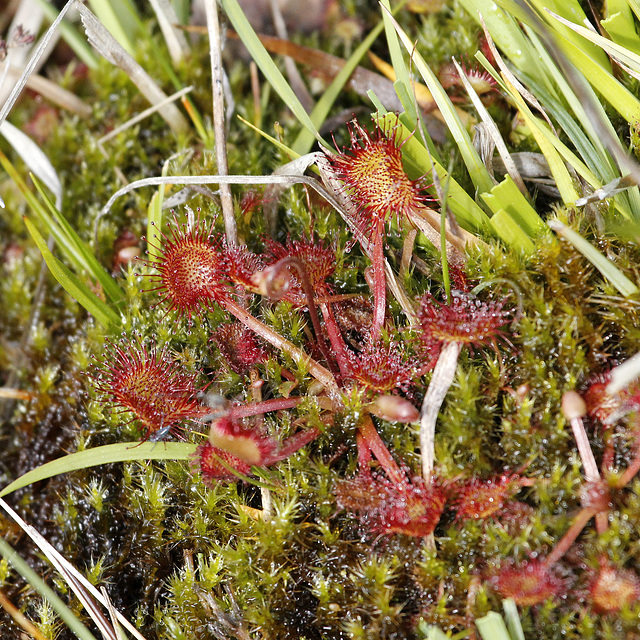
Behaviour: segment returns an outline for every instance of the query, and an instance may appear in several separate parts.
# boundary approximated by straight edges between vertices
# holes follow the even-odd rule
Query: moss
[[[517,299],[522,315],[505,331],[510,344],[464,352],[439,419],[435,445],[438,470],[448,488],[463,479],[518,473],[533,481],[519,489],[510,508],[484,521],[460,521],[449,503],[435,531],[435,543],[401,534],[375,535],[355,514],[337,507],[335,484],[357,476],[356,434],[367,402],[363,392],[348,393],[342,410],[330,414],[317,404],[307,366],[274,352],[248,376],[232,372],[209,335],[229,317],[220,307],[209,310],[193,322],[168,314],[150,289],[149,267],[138,262],[115,275],[126,294],[124,332],[167,347],[185,369],[198,374],[207,391],[247,405],[254,399],[309,394],[297,408],[265,417],[264,428],[281,441],[302,425],[322,431],[317,440],[257,477],[270,487],[271,512],[258,486],[240,481],[206,486],[181,462],[107,465],[64,475],[19,491],[11,498],[24,517],[94,581],[104,581],[115,606],[136,621],[147,638],[419,638],[426,622],[453,633],[466,632],[476,617],[500,608],[500,598],[486,579],[504,558],[526,559],[547,554],[564,535],[579,509],[583,475],[570,428],[561,412],[561,397],[639,349],[640,312],[636,299],[622,299],[574,249],[549,235],[539,239],[536,254],[526,259],[495,244],[471,254],[465,269],[471,284],[491,283],[479,296]],[[104,332],[48,277],[27,345],[21,345],[32,312],[40,262],[23,229],[19,215],[28,211],[16,192],[2,186],[9,213],[0,220],[3,277],[0,286],[0,368],[4,382],[33,393],[32,402],[4,404],[1,436],[6,445],[0,468],[3,484],[67,451],[141,438],[142,425],[100,401],[88,374],[107,357]],[[93,114],[86,122],[64,115],[43,145],[66,187],[63,213],[88,244],[100,207],[119,186],[116,167],[130,180],[159,174],[166,159],[177,149],[192,147],[194,155],[179,172],[199,174],[216,172],[212,152],[193,133],[177,141],[156,116],[108,141],[104,157],[94,140],[146,106],[131,84],[105,62],[82,83],[69,74],[63,84],[92,100]],[[616,638],[635,632],[639,610],[635,605],[608,616],[597,615],[586,601],[589,573],[602,559],[639,572],[639,483],[613,492],[608,531],[599,536],[589,524],[559,567],[568,587],[557,600],[521,609],[525,636],[545,638]],[[336,294],[369,295],[363,272],[368,263],[359,248],[344,250],[351,237],[339,217],[299,189],[290,189],[279,202],[277,241],[290,237],[335,241],[336,270],[332,283]],[[437,62],[474,49],[478,36],[455,1],[444,12],[423,18],[415,30],[422,52]],[[126,226],[139,237],[145,234],[150,189],[122,198],[100,225],[95,253],[108,267],[115,239]],[[264,175],[287,160],[254,133],[232,123],[229,142],[231,172]],[[308,350],[312,336],[305,311],[286,302],[251,301],[250,311],[282,335]],[[640,256],[637,242],[598,232],[593,221],[578,215],[571,223],[634,280]],[[49,609],[0,563],[2,589],[37,622],[47,637],[68,638]],[[417,475],[420,465],[416,429],[376,418],[376,427],[395,458]],[[193,99],[202,114],[209,114],[207,50],[202,42],[176,72],[181,81],[196,83]],[[442,287],[439,260],[428,248],[417,248],[422,267],[407,277],[406,288],[413,299]],[[234,188],[241,235],[252,251],[262,252],[267,225],[259,209],[249,215],[240,204],[244,189]],[[391,303],[389,340],[405,343],[413,361],[420,357],[401,309]],[[246,70],[237,65],[230,74],[240,114],[253,115]],[[156,35],[140,42],[139,59],[169,91],[171,83],[155,60]],[[42,559],[4,523],[3,531],[42,575],[50,575]],[[222,229],[217,202],[198,195],[189,205]],[[288,141],[296,134],[292,121],[270,100],[263,122],[284,122]],[[419,375],[408,397],[419,406],[431,374]],[[603,454],[606,437],[588,424],[597,460]],[[624,469],[633,452],[630,444],[616,448],[616,465]],[[23,125],[34,113],[27,105],[15,122]],[[16,631],[5,615],[0,624],[8,634]],[[183,433],[190,442],[203,441],[195,430]],[[357,13],[361,3],[347,3],[343,10]],[[398,237],[389,238],[390,248],[399,249]]]

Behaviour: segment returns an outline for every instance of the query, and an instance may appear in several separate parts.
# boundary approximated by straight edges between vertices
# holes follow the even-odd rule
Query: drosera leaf
[[[84,283],[51,253],[44,239],[30,220],[25,217],[24,221],[30,234],[34,240],[53,276],[67,292],[105,327],[118,328],[121,324],[120,317],[108,304],[103,301]]]
[[[39,481],[53,477],[57,475],[109,463],[157,460],[188,460],[196,449],[196,444],[181,442],[147,442],[142,443],[132,442],[117,443],[93,448],[73,453],[46,463],[24,474],[0,491],[1,498],[19,489]]]
[[[43,598],[47,600],[58,615],[75,635],[81,640],[96,640],[94,635],[88,630],[64,602],[20,556],[4,539],[0,538],[0,554],[8,561],[33,589],[35,589]]]
[[[575,249],[591,262],[610,283],[617,288],[621,295],[628,297],[635,295],[640,291],[638,287],[628,278],[608,259],[579,234],[565,225],[557,219],[548,220],[549,227],[562,237],[572,244]]]

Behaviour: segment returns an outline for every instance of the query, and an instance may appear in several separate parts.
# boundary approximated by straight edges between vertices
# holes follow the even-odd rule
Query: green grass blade
[[[548,125],[535,116],[533,114],[516,88],[512,83],[505,79],[506,87],[515,104],[534,137],[549,165],[550,170],[565,204],[573,203],[579,197],[576,191],[571,177],[556,147],[555,141],[550,138],[558,139],[548,130]]]
[[[605,16],[600,23],[605,29],[614,42],[636,53],[640,53],[640,39],[636,30],[634,19],[628,0],[609,0],[604,6]]]
[[[237,115],[238,119],[250,128],[270,142],[277,148],[288,156],[295,159],[301,156],[297,153],[290,148],[279,140],[270,135],[266,133],[256,126],[239,115]]]
[[[43,198],[47,207],[58,223],[58,225],[31,191],[5,155],[0,150],[0,163],[23,194],[27,203],[43,227],[53,235],[63,254],[78,271],[85,271],[101,284],[106,294],[116,305],[124,300],[124,293],[115,281],[104,269],[97,260],[89,248],[85,245],[66,220],[57,210],[45,192],[35,176],[31,176],[35,186]]]
[[[324,122],[332,106],[362,58],[370,48],[375,40],[380,34],[384,24],[380,22],[368,35],[365,39],[356,49],[317,102],[311,114],[310,118],[316,129],[320,128]],[[298,155],[304,155],[310,151],[316,138],[315,134],[307,129],[302,129],[291,147]]]
[[[436,76],[426,63],[418,51],[414,49],[413,44],[406,34],[394,19],[390,16],[402,43],[413,58],[416,66],[433,97],[455,141],[475,187],[481,192],[489,192],[494,185],[493,181],[473,145],[470,137],[459,117],[454,106]]]
[[[558,220],[550,220],[548,223],[549,227],[562,237],[572,244],[574,248],[582,254],[623,296],[628,297],[636,294],[640,291],[638,287],[628,278],[608,259],[579,234],[562,223]]]
[[[45,220],[40,220],[47,225],[47,230],[52,233],[61,246],[65,248],[65,256],[79,271],[84,270],[93,278],[100,283],[106,295],[112,302],[119,304],[124,300],[125,294],[118,284],[106,271],[96,258],[90,248],[82,241],[73,228],[51,201],[36,178],[31,176],[33,182],[58,226],[51,224],[47,224]]]
[[[180,442],[152,442],[148,441],[140,443],[132,442],[119,443],[83,450],[48,462],[24,474],[0,491],[0,497],[4,497],[10,493],[38,481],[73,471],[111,463],[156,460],[188,460],[197,448],[196,444]]]
[[[535,245],[525,232],[524,233],[518,221],[513,218],[505,209],[500,209],[490,218],[490,224],[496,235],[508,246],[525,255],[531,255],[535,250]]]
[[[227,15],[239,37],[266,78],[286,105],[290,109],[301,124],[319,140],[322,141],[313,122],[282,74],[274,63],[246,18],[237,0],[220,0]]]
[[[504,180],[492,188],[491,192],[481,194],[482,198],[494,213],[494,217],[501,210],[505,210],[529,238],[536,238],[548,232],[548,228],[534,209],[520,191],[511,176],[505,176]],[[494,220],[492,216],[492,224],[495,228]]]
[[[63,601],[18,554],[4,539],[0,538],[0,553],[15,569],[43,598],[47,600],[58,615],[75,635],[81,640],[96,640],[94,636],[82,623],[71,610]]]
[[[637,73],[640,73],[640,56],[627,48],[592,31],[581,25],[575,24],[560,17],[558,19],[565,25],[610,55],[629,67]]]
[[[575,24],[582,24],[586,19],[586,15],[578,0],[530,0],[531,5],[537,9],[540,16],[548,24],[551,29],[561,36],[560,40],[564,40],[580,50],[585,56],[590,58],[598,65],[609,73],[611,72],[611,64],[605,53],[591,42],[584,39],[561,21],[550,15],[550,11],[556,14],[562,18]]]
[[[119,327],[121,323],[120,318],[108,305],[92,292],[88,286],[77,278],[72,272],[59,261],[55,257],[48,248],[46,242],[31,221],[25,217],[24,221],[30,234],[34,240],[53,276],[67,292],[105,327]]]

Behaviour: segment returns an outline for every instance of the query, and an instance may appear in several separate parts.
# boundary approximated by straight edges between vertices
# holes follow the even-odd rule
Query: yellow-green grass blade
[[[547,226],[521,192],[511,177],[507,175],[502,182],[497,185],[488,193],[481,194],[482,198],[494,213],[491,222],[495,229],[495,215],[501,210],[506,211],[509,215],[529,237],[536,238],[548,232]]]
[[[491,612],[486,615],[475,620],[475,623],[478,628],[482,640],[513,640],[501,615],[496,612]]]
[[[109,328],[118,328],[121,323],[120,317],[85,284],[54,256],[48,248],[46,242],[32,222],[25,217],[24,222],[52,274],[59,284],[102,325]]]
[[[134,43],[137,37],[143,30],[140,18],[136,10],[129,0],[89,0],[89,4],[93,12],[103,25],[128,53],[133,56],[135,53],[135,48]]]
[[[561,18],[559,18],[561,22],[580,35],[602,49],[607,53],[632,69],[635,73],[640,73],[640,55],[626,47],[604,37],[580,25],[572,23]]]
[[[459,0],[462,5],[476,21],[480,23],[479,16],[481,15],[494,41],[517,68],[534,78],[539,73],[538,60],[516,19],[518,13],[510,13],[502,8],[493,0]]]
[[[560,155],[551,140],[544,134],[548,127],[534,116],[515,86],[505,79],[506,88],[527,125],[531,131],[548,163],[551,172],[565,204],[573,203],[579,197],[576,191],[571,177]]]
[[[176,442],[152,442],[148,441],[143,443],[129,442],[106,445],[73,453],[46,463],[24,474],[0,491],[0,498],[19,489],[39,481],[53,477],[57,475],[109,463],[157,460],[189,460],[198,446],[192,443]]]
[[[608,72],[611,73],[611,64],[605,53],[590,42],[584,40],[567,26],[556,18],[551,16],[549,12],[553,12],[562,18],[576,24],[582,24],[586,19],[586,15],[578,0],[530,0],[531,5],[537,9],[539,16],[562,38],[571,43]],[[505,0],[499,3],[504,5]]]
[[[43,227],[53,235],[66,259],[79,271],[84,270],[101,284],[106,295],[116,304],[124,300],[124,293],[115,281],[103,268],[90,250],[82,241],[66,220],[57,210],[35,176],[31,175],[32,181],[43,198],[48,209],[56,219],[58,225],[29,188],[5,155],[0,150],[0,163],[23,194],[27,203]]]

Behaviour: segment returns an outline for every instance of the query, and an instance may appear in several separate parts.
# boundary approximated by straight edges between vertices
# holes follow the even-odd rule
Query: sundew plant
[[[640,6],[636,0],[453,0],[266,2],[72,0],[59,9],[43,0],[19,0],[0,15],[0,298],[0,508],[0,629],[6,638],[310,640],[368,638],[521,640],[525,638],[637,638],[640,625],[640,309],[638,284],[640,223]]]

